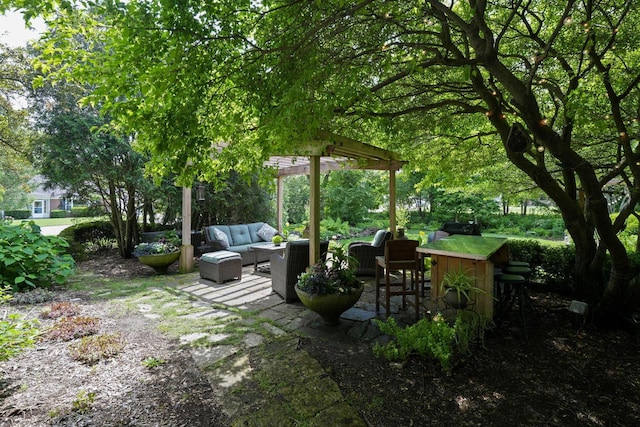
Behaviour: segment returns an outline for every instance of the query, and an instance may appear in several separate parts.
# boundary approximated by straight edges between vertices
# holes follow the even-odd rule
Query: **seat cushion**
[[[262,238],[258,235],[259,230],[266,224],[263,222],[257,222],[255,223],[251,223],[247,224],[249,231],[250,238],[252,243],[261,242]]]
[[[377,247],[379,247],[383,245],[385,241],[385,236],[387,232],[384,230],[378,230],[375,235],[375,236],[371,245]]]
[[[229,226],[229,230],[231,235],[232,245],[235,246],[242,245],[246,245],[252,243],[251,237],[248,225],[244,224],[233,225]]]
[[[240,254],[236,252],[226,251],[218,251],[206,253],[201,256],[200,260],[204,262],[215,264],[219,263],[220,261],[228,259],[241,258]]]

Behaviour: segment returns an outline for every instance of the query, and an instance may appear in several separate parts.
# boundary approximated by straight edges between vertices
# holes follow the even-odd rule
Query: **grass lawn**
[[[38,226],[42,227],[53,226],[68,225],[72,225],[81,222],[87,222],[102,219],[99,217],[86,217],[78,218],[69,217],[65,218],[42,218],[22,220],[14,220],[11,225],[17,225],[24,221],[31,221],[35,222]]]

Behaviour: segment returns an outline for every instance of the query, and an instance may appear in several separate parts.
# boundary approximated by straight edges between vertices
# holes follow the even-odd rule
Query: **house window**
[[[33,204],[33,214],[36,215],[43,214],[44,210],[44,201],[42,200],[35,200]]]

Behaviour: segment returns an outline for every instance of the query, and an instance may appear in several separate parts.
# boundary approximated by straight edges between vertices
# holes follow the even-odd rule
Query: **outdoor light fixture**
[[[512,125],[507,141],[507,148],[513,152],[522,153],[528,150],[532,143],[530,138],[524,127],[519,123],[517,122]]]
[[[197,187],[197,191],[196,194],[197,200],[201,202],[204,201],[205,201],[205,186],[203,183],[199,183]]]

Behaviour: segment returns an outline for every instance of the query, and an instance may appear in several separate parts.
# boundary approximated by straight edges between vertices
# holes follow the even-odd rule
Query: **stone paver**
[[[366,426],[355,409],[346,402],[339,388],[307,352],[299,348],[297,335],[333,337],[337,343],[341,340],[358,340],[370,343],[385,340],[372,319],[385,317],[375,314],[374,289],[370,284],[352,311],[335,326],[325,325],[317,314],[310,312],[299,302],[287,304],[271,290],[271,278],[263,274],[253,274],[252,266],[244,267],[242,279],[221,284],[198,278],[195,283],[187,283],[179,288],[206,304],[222,305],[250,311],[265,322],[258,323],[263,330],[246,333],[241,344],[247,351],[231,345],[221,345],[206,349],[193,349],[193,357],[200,368],[204,370],[226,412],[236,425],[250,426],[273,425],[296,425],[303,422],[311,426]],[[219,308],[198,313],[197,316],[214,316],[231,313]],[[193,334],[182,337],[184,342],[205,337],[210,334]],[[260,361],[254,370],[251,360],[257,357]],[[225,334],[211,334],[209,339],[215,342],[215,337]],[[398,307],[394,304],[391,313],[398,313]],[[253,382],[252,386],[243,387],[244,382]],[[247,319],[243,324],[249,326],[253,323]],[[250,360],[247,350],[252,354]]]

